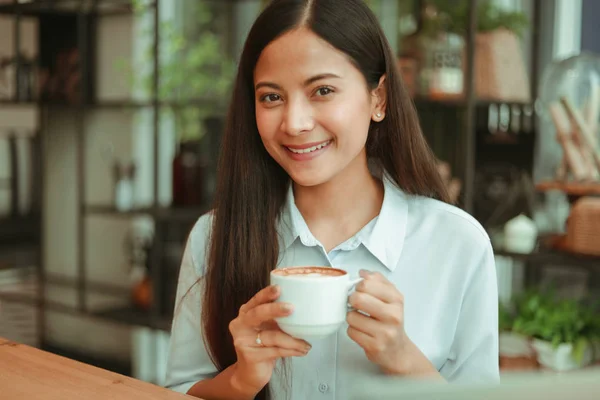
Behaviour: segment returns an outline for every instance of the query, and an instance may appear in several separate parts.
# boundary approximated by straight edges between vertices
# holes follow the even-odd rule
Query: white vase
[[[573,358],[573,345],[569,343],[560,344],[556,349],[550,342],[537,339],[534,339],[532,344],[537,353],[538,361],[541,365],[556,371],[567,371],[582,368],[592,363],[593,359],[593,354],[592,347],[588,345],[584,351],[582,359],[578,361]]]
[[[592,343],[594,360],[592,361],[596,362],[600,361],[600,340],[597,340]]]
[[[521,214],[506,223],[504,227],[504,249],[510,252],[526,254],[531,253],[535,248],[537,239],[538,231],[534,222],[526,216]]]
[[[528,337],[512,332],[501,332],[499,335],[499,351],[500,355],[508,357],[534,357],[535,352],[531,345]]]

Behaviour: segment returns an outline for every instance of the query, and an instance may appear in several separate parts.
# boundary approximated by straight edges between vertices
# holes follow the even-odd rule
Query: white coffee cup
[[[270,277],[271,284],[280,286],[280,295],[277,302],[291,303],[294,307],[291,315],[276,319],[277,323],[281,330],[294,337],[306,340],[324,337],[335,333],[344,322],[348,311],[348,298],[350,290],[363,279],[351,280],[347,272],[343,270],[329,267],[291,267],[275,269],[271,272]]]

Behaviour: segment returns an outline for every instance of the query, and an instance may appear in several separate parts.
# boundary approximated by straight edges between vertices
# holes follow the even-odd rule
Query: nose
[[[302,98],[298,98],[287,102],[285,112],[281,128],[283,132],[293,136],[297,136],[310,131],[314,128],[313,110],[308,101]]]

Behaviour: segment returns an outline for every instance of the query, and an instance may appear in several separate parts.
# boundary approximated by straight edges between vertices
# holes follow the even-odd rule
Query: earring
[[[376,116],[377,118],[381,118],[382,114],[381,113],[377,113]]]

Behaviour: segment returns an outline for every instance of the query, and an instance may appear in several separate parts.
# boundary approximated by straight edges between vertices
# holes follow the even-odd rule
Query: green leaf
[[[429,18],[424,21],[424,30],[432,35],[441,32],[451,32],[459,34],[465,34],[467,29],[469,8],[467,0],[454,1],[442,0],[428,0],[428,3],[434,6],[437,10],[435,16]],[[480,1],[477,12],[478,32],[487,32],[502,28],[508,29],[521,37],[529,24],[527,16],[522,12],[507,10],[497,5],[493,2],[489,0]]]
[[[586,350],[590,343],[589,342],[586,338],[579,338],[581,339],[577,340],[573,346],[573,350],[572,355],[574,360],[578,363],[580,363],[583,359],[584,354]]]

